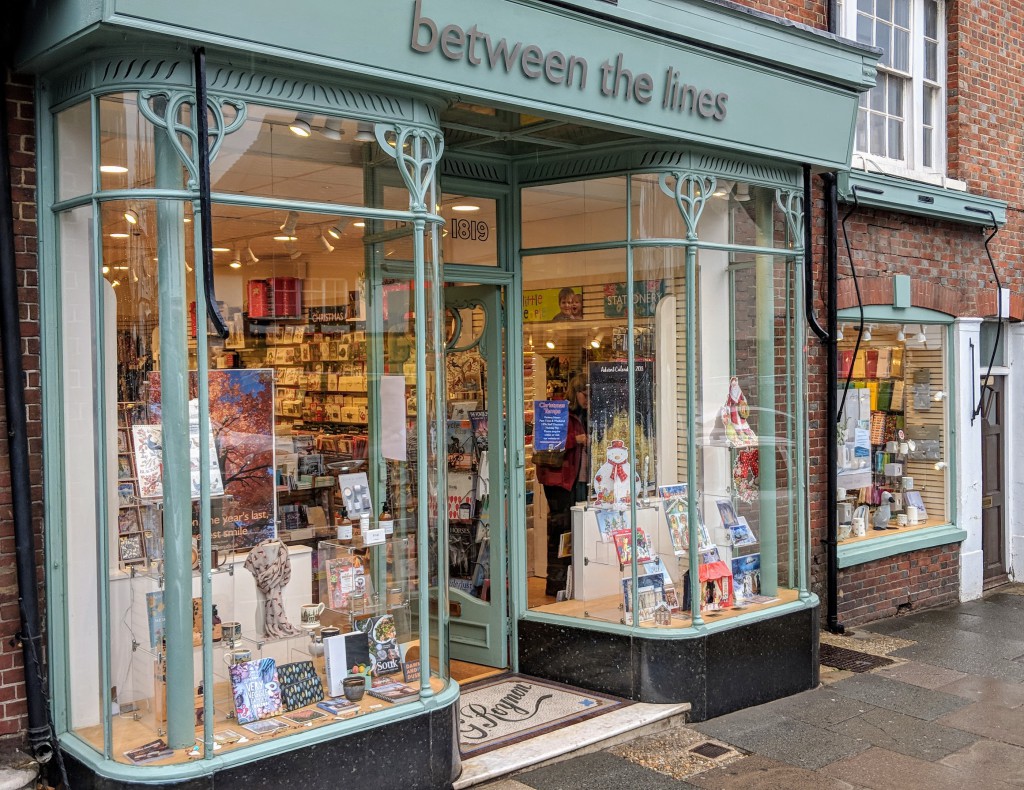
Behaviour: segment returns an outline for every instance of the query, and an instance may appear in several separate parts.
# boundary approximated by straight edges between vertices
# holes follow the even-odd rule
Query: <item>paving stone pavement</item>
[[[997,589],[981,600],[935,610],[912,613],[863,627],[843,645],[857,650],[856,640],[895,639],[889,654],[897,663],[864,674],[824,671],[820,688],[703,722],[684,725],[591,754],[575,757],[481,786],[487,790],[530,790],[703,788],[707,790],[940,790],[1024,788],[1024,584]],[[707,741],[730,748],[716,760],[694,754],[690,749]]]

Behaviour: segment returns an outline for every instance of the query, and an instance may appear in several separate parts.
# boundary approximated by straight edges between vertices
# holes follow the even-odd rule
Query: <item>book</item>
[[[892,394],[890,404],[890,411],[904,411],[904,393],[905,385],[903,379],[898,379],[893,382]]]
[[[865,377],[866,369],[866,357],[865,350],[861,349],[857,353],[853,361],[853,377],[856,378],[861,379]]]
[[[317,703],[317,707],[332,715],[337,715],[346,710],[349,710],[356,707],[356,703],[352,701],[342,698],[332,698],[331,700],[327,700]]]
[[[880,411],[889,411],[892,402],[893,384],[891,381],[880,381],[878,387],[877,405]]]
[[[140,764],[167,757],[172,756],[174,752],[163,739],[157,739],[143,745],[127,751],[123,753],[130,761],[136,764]]]
[[[894,378],[901,378],[903,375],[903,358],[904,352],[903,348],[895,347],[891,351],[890,375]]]
[[[328,584],[328,604],[331,609],[339,611],[347,609],[353,593],[366,594],[367,581],[362,558],[353,554],[348,554],[326,559],[325,568]]]
[[[275,659],[263,658],[256,660],[233,665],[228,668],[233,694],[236,719],[240,725],[278,715],[284,711]]]
[[[370,656],[370,671],[372,676],[378,677],[397,673],[401,671],[401,657],[397,639],[397,632],[393,614],[380,615],[355,621],[354,625],[357,630],[363,631],[367,640]]]
[[[657,605],[666,600],[665,591],[665,581],[663,573],[651,573],[637,577],[638,603],[639,615],[637,622],[646,622],[654,620],[654,610]],[[632,581],[629,577],[621,580],[624,604],[625,621],[628,625],[632,623]]]
[[[283,706],[286,711],[292,711],[320,701],[324,696],[321,682],[312,661],[300,661],[279,665],[278,672]]]
[[[327,680],[327,694],[332,697],[343,697],[343,688],[342,683],[345,677],[354,674],[364,674],[369,671],[371,664],[368,641],[365,632],[355,631],[350,633],[329,637],[324,640],[324,655]]]
[[[616,547],[620,565],[624,566],[631,563],[632,557],[632,542],[631,529],[616,529],[612,534],[613,540]],[[637,535],[637,559],[638,563],[651,562],[653,558],[653,552],[650,538],[643,529],[638,527],[636,531]]]
[[[844,349],[839,352],[838,366],[838,370],[840,378],[844,379],[849,375],[853,365],[853,353],[852,349]]]
[[[889,378],[891,374],[891,349],[889,346],[878,349],[877,367],[876,374],[879,379]]]
[[[309,724],[317,720],[327,718],[327,714],[317,710],[304,708],[291,711],[286,715],[282,716],[282,720],[296,724]]]
[[[390,683],[370,689],[367,693],[371,696],[391,703],[395,703],[414,698],[419,697],[419,689],[411,686],[399,683]]]

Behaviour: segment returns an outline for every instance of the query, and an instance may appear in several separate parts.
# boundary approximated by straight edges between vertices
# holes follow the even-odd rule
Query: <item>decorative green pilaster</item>
[[[775,596],[778,586],[777,483],[776,472],[777,429],[775,411],[775,297],[774,256],[758,254],[755,259],[756,308],[755,321],[757,344],[757,382],[759,455],[760,479],[759,517],[761,552],[761,585],[763,595]],[[773,203],[761,197],[756,204],[756,229],[758,246],[769,246],[772,240],[773,220]]]
[[[192,593],[191,526],[192,521],[189,442],[188,361],[184,264],[184,203],[174,200],[157,200],[157,206],[161,381],[162,459],[164,557],[164,592],[167,690],[167,743],[172,748],[191,747],[195,738]],[[159,188],[180,188],[181,160],[164,134],[155,135],[156,181]]]

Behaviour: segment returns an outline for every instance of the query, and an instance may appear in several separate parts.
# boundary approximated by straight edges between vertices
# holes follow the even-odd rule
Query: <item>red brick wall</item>
[[[960,544],[948,545],[887,558],[845,569],[840,572],[839,595],[839,619],[846,627],[894,615],[900,612],[920,609],[956,602],[959,594]]]
[[[22,342],[22,362],[27,383],[25,395],[28,425],[34,531],[37,538],[37,570],[40,586],[41,610],[43,593],[42,532],[42,452],[39,337],[39,313],[36,248],[36,190],[34,102],[32,82],[27,78],[5,74],[7,81],[7,106],[0,109],[7,113],[10,142],[9,154],[11,167],[16,261],[18,279]],[[26,727],[26,707],[21,648],[10,645],[12,636],[20,630],[17,584],[15,568],[10,468],[6,442],[7,424],[3,401],[0,397],[0,435],[4,436],[0,450],[0,739],[23,739]]]

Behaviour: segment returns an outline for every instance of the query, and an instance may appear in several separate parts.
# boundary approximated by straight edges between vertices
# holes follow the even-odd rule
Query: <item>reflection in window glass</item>
[[[124,93],[104,96],[99,100],[100,114],[100,173],[101,189],[108,190],[135,188],[151,188],[155,186],[154,165],[154,128],[139,110],[137,93]],[[163,111],[159,104],[160,99],[152,99],[154,110],[161,115]],[[183,106],[181,120],[188,122],[188,112]]]
[[[522,214],[522,247],[531,248],[624,240],[626,236],[626,177],[614,177],[525,188],[521,191]]]
[[[945,365],[945,327],[936,325],[868,324],[857,349],[857,326],[843,328],[844,338],[838,346],[840,382],[851,376],[851,386],[840,406],[843,443],[839,452],[839,536],[842,543],[854,543],[948,522],[948,417],[950,386]]]
[[[91,123],[89,119],[91,104],[85,101],[58,113],[55,122],[56,146],[59,165],[57,169],[57,192],[59,201],[93,192],[93,185]]]

